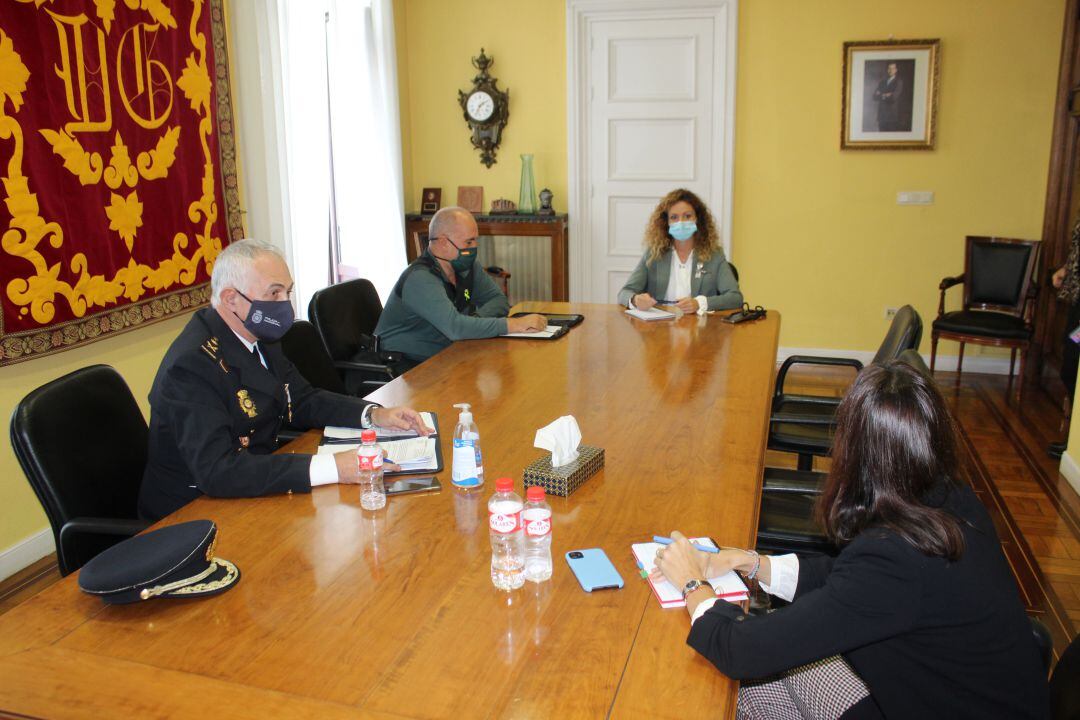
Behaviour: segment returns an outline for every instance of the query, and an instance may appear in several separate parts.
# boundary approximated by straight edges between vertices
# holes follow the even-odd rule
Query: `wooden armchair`
[[[957,369],[957,383],[961,375],[964,347],[968,343],[1011,348],[1009,378],[1011,384],[1017,349],[1021,352],[1019,386],[1023,384],[1027,354],[1033,333],[1034,300],[1038,290],[1036,279],[1040,247],[1039,241],[991,237],[967,236],[964,274],[945,278],[939,283],[940,296],[938,314],[932,325],[931,373],[935,368],[938,340],[943,339],[957,341],[960,345]],[[948,289],[960,283],[964,286],[962,310],[945,312],[945,294]]]

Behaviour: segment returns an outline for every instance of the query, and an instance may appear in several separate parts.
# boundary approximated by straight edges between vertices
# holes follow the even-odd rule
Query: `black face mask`
[[[259,341],[273,342],[281,339],[294,322],[295,316],[291,301],[252,300],[237,289],[238,294],[251,304],[246,318],[242,318],[234,312],[235,316],[243,322],[244,328],[254,335]]]

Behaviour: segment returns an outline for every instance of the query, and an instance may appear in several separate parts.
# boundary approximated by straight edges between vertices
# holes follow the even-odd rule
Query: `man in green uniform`
[[[510,309],[508,300],[495,283],[482,269],[475,267],[478,229],[472,214],[461,207],[447,207],[436,213],[429,224],[429,244],[424,253],[403,272],[385,306],[375,331],[382,349],[402,353],[407,361],[421,363],[458,340],[489,338],[510,333],[533,332],[545,329],[547,325],[545,316],[535,314],[514,318],[506,317]]]

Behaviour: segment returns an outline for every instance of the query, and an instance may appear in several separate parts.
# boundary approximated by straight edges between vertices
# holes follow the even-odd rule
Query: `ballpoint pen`
[[[719,549],[711,546],[702,545],[697,543],[690,543],[694,548],[704,552],[715,554],[719,553]],[[670,545],[673,541],[671,538],[659,536],[654,536],[653,541],[662,545]]]

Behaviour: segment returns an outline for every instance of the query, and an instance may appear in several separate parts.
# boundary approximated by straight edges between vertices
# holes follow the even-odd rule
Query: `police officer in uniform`
[[[355,452],[311,456],[295,454],[271,455],[277,446],[277,433],[285,422],[302,429],[332,425],[413,429],[423,434],[431,433],[414,410],[407,408],[384,408],[366,401],[313,388],[284,355],[278,342],[293,322],[291,273],[279,251],[269,243],[244,239],[228,246],[216,259],[211,278],[212,306],[196,312],[164,357],[149,395],[151,409],[148,460],[139,497],[139,515],[148,520],[157,520],[204,494],[219,497],[250,497],[273,493],[308,492],[315,485],[358,482],[358,469]]]

